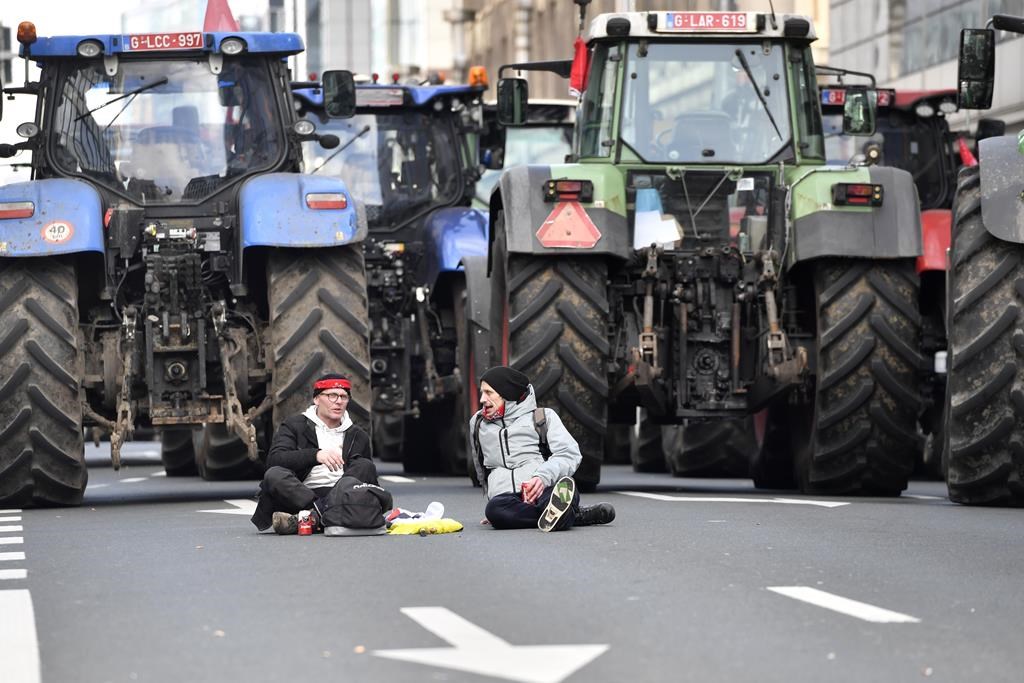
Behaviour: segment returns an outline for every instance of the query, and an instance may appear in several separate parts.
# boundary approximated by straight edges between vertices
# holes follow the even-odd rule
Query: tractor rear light
[[[245,48],[245,42],[238,38],[228,38],[223,40],[220,46],[220,49],[223,54],[230,55],[236,55],[242,53]]]
[[[383,243],[382,246],[384,253],[391,254],[400,254],[405,252],[406,248],[405,243],[399,242],[391,242],[387,243]]]
[[[91,58],[99,56],[103,51],[103,47],[98,41],[92,40],[81,41],[77,46],[76,51],[79,56],[86,58]]]
[[[346,209],[348,205],[346,196],[341,193],[309,193],[305,198],[307,207],[316,210],[331,210]]]
[[[870,206],[874,207],[881,206],[883,202],[883,187],[879,185],[862,183],[838,183],[832,186],[832,199],[834,205],[843,206],[847,205],[854,206]]]
[[[593,183],[588,180],[575,180],[562,179],[546,181],[544,189],[544,201],[564,201],[568,200],[586,202],[591,202],[593,198]]]
[[[5,219],[18,219],[29,218],[34,215],[34,202],[10,202],[8,203],[0,203],[0,220]]]

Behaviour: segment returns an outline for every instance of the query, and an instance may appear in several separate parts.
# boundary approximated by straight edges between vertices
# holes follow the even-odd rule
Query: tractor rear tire
[[[85,464],[81,401],[79,390],[82,363],[79,357],[78,336],[78,290],[74,266],[58,258],[0,259],[0,507],[27,507],[68,506],[81,504],[89,475]]]
[[[897,496],[904,490],[923,445],[916,423],[923,404],[918,384],[924,361],[918,352],[921,320],[918,308],[918,280],[911,261],[866,261],[849,259],[814,263],[813,278],[817,309],[817,370],[813,422],[807,426],[797,452],[797,474],[802,491],[812,493]]]
[[[671,442],[666,441],[665,461],[674,477],[744,477],[748,475],[751,457],[756,447],[750,417],[709,421],[691,422],[675,428],[676,438]]]
[[[608,383],[604,369],[610,352],[607,330],[609,311],[607,292],[607,263],[601,258],[533,256],[513,254],[508,258],[508,347],[511,366],[528,375],[535,390],[538,405],[555,409],[569,432],[579,444],[583,460],[574,476],[582,491],[592,491],[599,482],[607,422]]]
[[[193,438],[193,429],[163,429],[159,435],[161,446],[161,459],[168,477],[182,477],[198,475]]]
[[[373,412],[372,421],[373,455],[383,462],[402,462],[405,436],[405,415],[400,412],[379,412]]]
[[[946,480],[950,499],[960,504],[1024,506],[1024,328],[1024,246],[998,239],[987,231],[982,214],[979,170],[973,168],[963,170],[957,185],[949,289],[950,348],[947,400]]]
[[[193,443],[197,472],[206,481],[219,481],[253,479],[262,477],[265,467],[265,463],[256,463],[249,459],[247,449],[243,441],[223,423],[209,423],[201,430],[193,432]]]
[[[312,404],[312,384],[320,375],[338,372],[350,380],[352,387],[348,411],[356,425],[370,433],[370,409],[371,403],[369,333],[366,278],[362,244],[352,244],[333,248],[305,249],[279,249],[272,252],[268,261],[267,276],[270,314],[269,353],[272,371],[273,423],[275,427],[289,416],[301,413]]]

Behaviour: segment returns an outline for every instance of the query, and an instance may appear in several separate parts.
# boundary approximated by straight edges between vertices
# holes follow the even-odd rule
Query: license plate
[[[130,51],[194,50],[204,47],[203,35],[199,32],[186,32],[180,33],[133,34],[124,36],[125,49]]]
[[[357,88],[356,93],[356,105],[362,107],[384,107],[401,106],[404,102],[404,91],[400,88],[374,88]]]
[[[657,30],[663,32],[710,32],[717,31],[740,32],[756,32],[756,23],[754,13],[744,12],[661,12],[659,18]]]

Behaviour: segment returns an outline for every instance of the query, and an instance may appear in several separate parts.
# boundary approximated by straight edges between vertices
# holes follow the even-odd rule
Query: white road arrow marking
[[[429,648],[378,650],[371,653],[376,656],[469,672],[524,683],[559,683],[608,650],[609,645],[512,645],[444,607],[406,607],[402,612],[452,646],[447,648]]]
[[[776,586],[767,589],[788,597],[874,623],[919,623],[921,619],[836,595],[806,586]]]
[[[33,605],[29,591],[24,589],[17,590],[0,590],[0,614],[5,615],[0,621],[0,660],[3,664],[4,679],[5,683],[38,683],[41,679],[40,664]]]
[[[769,503],[791,505],[805,505],[829,508],[836,508],[851,504],[847,502],[809,500],[803,499],[776,498],[719,497],[677,496],[642,492],[618,491],[619,494],[670,502],[716,502],[739,503]]]
[[[257,503],[249,499],[233,499],[223,501],[230,505],[234,506],[234,508],[224,509],[216,509],[200,510],[199,512],[223,514],[243,515],[252,516],[255,511]]]

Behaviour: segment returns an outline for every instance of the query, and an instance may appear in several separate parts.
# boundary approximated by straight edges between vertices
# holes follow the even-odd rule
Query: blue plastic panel
[[[274,173],[253,178],[243,185],[239,199],[243,248],[254,246],[273,246],[306,247],[342,245],[356,240],[359,228],[356,210],[351,196],[340,179],[308,174]],[[307,207],[305,197],[311,193],[343,193],[347,199],[348,206],[344,209],[313,210]]]
[[[196,51],[182,49],[151,51],[135,51],[126,49],[130,35],[118,35],[99,34],[71,36],[41,37],[31,47],[31,60],[44,60],[48,58],[77,57],[77,47],[82,41],[93,40],[103,44],[103,54],[137,54],[141,55],[186,53]],[[248,53],[262,53],[288,55],[300,53],[304,50],[303,42],[299,34],[289,33],[228,32],[171,31],[163,33],[152,33],[144,35],[161,35],[195,33],[201,33],[203,46],[198,49],[204,52],[218,52],[223,39],[236,36],[246,42]],[[19,54],[25,57],[25,47],[21,46]]]
[[[432,284],[440,272],[461,270],[460,261],[465,256],[486,256],[488,244],[488,220],[487,215],[476,209],[465,207],[449,207],[434,212],[428,219],[427,230],[434,248],[433,257],[428,262],[426,277],[426,282]]]
[[[33,202],[35,212],[30,218],[0,220],[0,257],[22,257],[64,254],[90,251],[104,253],[103,213],[100,194],[88,183],[74,179],[43,179],[0,186],[0,203],[19,202]]]

